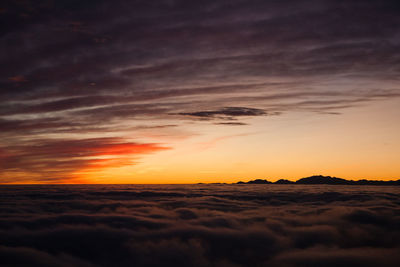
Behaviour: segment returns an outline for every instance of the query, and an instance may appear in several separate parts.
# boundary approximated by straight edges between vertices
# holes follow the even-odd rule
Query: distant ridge
[[[332,185],[400,185],[400,179],[398,180],[385,181],[379,180],[367,180],[365,179],[356,181],[352,180],[348,180],[341,178],[319,175],[314,175],[306,178],[302,178],[294,182],[286,179],[281,179],[275,182],[271,182],[267,180],[259,179],[253,180],[246,182],[240,181],[235,184],[291,184],[312,185],[317,185],[321,184]]]

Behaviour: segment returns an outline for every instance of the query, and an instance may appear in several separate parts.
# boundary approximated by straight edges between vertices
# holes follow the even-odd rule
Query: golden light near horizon
[[[116,146],[108,148],[100,153],[114,156],[102,160],[98,159],[90,165],[82,169],[74,171],[70,177],[60,181],[60,183],[121,183],[125,184],[136,183],[210,183],[221,182],[234,183],[240,180],[263,179],[274,181],[281,179],[293,180],[316,174],[324,174],[356,180],[361,179],[395,180],[398,172],[398,154],[400,143],[397,137],[400,132],[400,125],[392,123],[391,116],[396,117],[400,115],[397,105],[398,100],[388,100],[369,105],[348,109],[342,115],[334,116],[313,114],[304,119],[303,114],[290,114],[279,117],[251,119],[252,125],[245,131],[241,128],[235,127],[229,131],[230,136],[213,130],[213,126],[203,126],[204,133],[184,140],[175,140],[171,149],[162,148],[160,152],[144,155],[138,160],[135,153],[140,152],[132,146]],[[35,180],[28,180],[27,183],[35,183]],[[139,150],[152,149],[143,147]]]
[[[347,4],[355,15],[351,16],[335,3],[298,3],[291,10],[297,17],[286,14],[281,3],[248,4],[246,13],[232,7],[189,8],[193,17],[189,19],[184,9],[163,2],[157,9],[137,4],[142,13],[103,13],[101,8],[90,11],[84,8],[53,18],[39,15],[57,7],[45,4],[23,11],[32,13],[22,17],[14,16],[19,4],[1,11],[0,16],[14,26],[0,36],[3,49],[1,77],[0,112],[0,183],[170,183],[235,182],[241,179],[295,179],[316,174],[321,174],[354,179],[398,179],[400,174],[400,127],[398,121],[400,114],[399,46],[398,19],[389,3],[373,4],[375,12],[371,13],[368,4]],[[334,14],[337,10],[343,16],[340,21]],[[102,20],[94,19],[101,13]]]
[[[136,266],[237,266],[301,267],[308,266],[370,266],[399,267],[400,260],[400,0],[285,0],[281,1],[241,0],[112,0],[5,0],[0,2],[0,266]]]

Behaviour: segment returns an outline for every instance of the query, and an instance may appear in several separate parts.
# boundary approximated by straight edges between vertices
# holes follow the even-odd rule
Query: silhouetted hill
[[[277,184],[294,184],[295,182],[285,179],[281,179],[279,180],[273,183]]]
[[[364,180],[355,181],[354,183],[358,185],[400,185],[400,180],[388,181],[372,180],[368,180],[362,179]]]
[[[306,178],[302,178],[296,181],[296,184],[335,184],[344,185],[350,183],[354,181],[350,181],[340,178],[327,176],[317,175],[315,176],[308,177]]]
[[[254,180],[247,182],[247,184],[272,184],[272,182],[265,180],[261,179],[258,179]]]
[[[365,179],[357,181],[352,180],[348,180],[341,178],[319,175],[316,175],[308,177],[302,178],[294,182],[289,180],[281,179],[273,183],[269,181],[261,179],[252,180],[247,182],[241,181],[236,184],[291,184],[312,185],[317,185],[321,184],[332,185],[400,185],[400,180],[385,181],[379,180],[367,180]]]

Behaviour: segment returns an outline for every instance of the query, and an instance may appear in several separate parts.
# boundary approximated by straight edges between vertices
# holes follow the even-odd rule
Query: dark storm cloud
[[[266,185],[77,185],[73,186],[0,186],[0,252],[2,263],[8,266],[22,265],[39,266],[99,266],[122,265],[149,266],[311,266],[397,266],[400,260],[400,217],[398,189],[393,187],[317,186]]]

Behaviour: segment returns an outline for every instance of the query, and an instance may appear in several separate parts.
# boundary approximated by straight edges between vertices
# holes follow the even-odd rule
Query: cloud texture
[[[62,186],[1,186],[0,227],[0,255],[4,266],[26,265],[35,266],[233,266],[398,266],[400,259],[400,201],[398,187],[310,186],[272,185],[81,185]]]
[[[0,69],[0,145],[6,153],[23,140],[30,140],[39,146],[48,146],[62,138],[67,143],[76,141],[75,134],[87,135],[82,140],[107,137],[122,138],[127,131],[135,137],[135,126],[146,127],[177,125],[182,128],[191,121],[207,120],[216,127],[223,125],[245,126],[248,118],[263,115],[276,115],[288,112],[307,111],[328,114],[338,114],[342,109],[399,96],[400,46],[400,9],[398,1],[310,1],[208,0],[196,2],[163,0],[153,1],[67,1],[5,1],[0,7],[0,66],[7,66]],[[126,140],[126,142],[147,143],[147,140]],[[49,153],[47,159],[54,159],[54,154]],[[47,179],[48,175],[43,173],[42,178]]]

